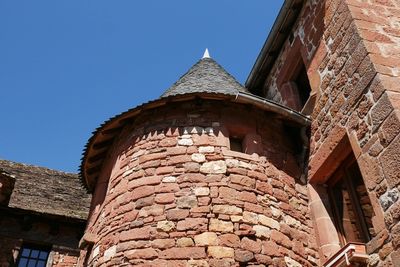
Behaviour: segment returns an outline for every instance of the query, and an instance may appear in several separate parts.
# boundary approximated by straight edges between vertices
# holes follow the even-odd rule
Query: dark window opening
[[[298,73],[295,79],[295,82],[298,88],[298,91],[300,103],[301,107],[304,107],[306,103],[310,96],[311,90],[311,88],[307,74],[307,71],[302,61],[301,65]]]
[[[346,160],[338,169],[332,177],[328,185],[328,190],[334,218],[340,241],[343,246],[350,242],[354,242],[367,243],[371,238],[374,233],[372,222],[372,217],[374,216],[372,206],[364,183],[358,166],[354,157],[351,157]]]
[[[22,246],[19,255],[17,267],[45,267],[47,262],[48,257],[50,252],[50,247],[31,244],[27,245],[26,244]]]
[[[235,137],[231,137],[229,138],[230,142],[230,148],[232,151],[243,152],[243,139]]]

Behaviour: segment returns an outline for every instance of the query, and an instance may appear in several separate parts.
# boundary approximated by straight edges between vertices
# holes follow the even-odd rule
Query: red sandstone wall
[[[149,112],[137,119],[133,125],[125,128],[109,157],[109,166],[105,167],[96,187],[87,233],[95,234],[95,243],[90,252],[89,265],[103,264],[107,266],[136,264],[146,266],[237,266],[241,263],[250,266],[261,264],[279,266],[315,266],[317,257],[307,204],[306,187],[298,182],[300,171],[293,154],[293,145],[287,139],[281,122],[255,110],[239,106],[233,106],[216,101],[201,104],[185,103]],[[251,155],[229,150],[228,134],[244,135],[249,153],[258,152]]]
[[[371,265],[388,266],[400,264],[400,195],[399,190],[400,174],[400,121],[399,117],[400,99],[399,79],[400,53],[400,2],[393,0],[340,0],[324,1],[308,1],[293,29],[295,40],[291,45],[288,40],[265,84],[266,95],[279,102],[286,103],[282,96],[279,81],[284,80],[290,66],[291,55],[298,51],[305,63],[313,92],[318,98],[312,114],[312,129],[309,178],[311,183],[310,192],[312,199],[311,205],[322,211],[327,204],[323,196],[325,194],[316,184],[323,183],[336,168],[343,153],[343,143],[352,149],[359,165],[376,215],[373,221],[376,235],[367,246]],[[319,242],[321,255],[325,258],[330,256],[337,248],[337,244],[332,243],[334,232],[329,236],[327,229],[335,229],[322,217],[329,218],[328,212],[314,213],[317,233],[320,233]]]

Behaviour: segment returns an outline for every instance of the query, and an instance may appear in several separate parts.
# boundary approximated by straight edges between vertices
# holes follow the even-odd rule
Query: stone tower
[[[86,148],[81,171],[84,185],[94,194],[87,229],[80,245],[84,250],[80,260],[84,265],[93,266],[134,265],[153,266],[256,266],[260,264],[279,266],[314,266],[317,255],[308,211],[306,187],[301,176],[306,144],[303,131],[309,124],[309,120],[301,114],[250,93],[212,59],[206,56],[197,63],[158,99],[129,110],[110,119],[97,129]]]

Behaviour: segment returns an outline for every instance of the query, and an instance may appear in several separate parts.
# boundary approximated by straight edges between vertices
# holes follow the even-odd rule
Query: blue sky
[[[1,120],[0,141],[0,158],[71,172],[77,172],[83,148],[94,129],[108,118],[144,102],[157,98],[196,62],[201,58],[205,48],[209,48],[211,56],[243,84],[249,73],[284,0],[262,0],[242,1],[222,0],[192,1],[176,0],[164,1],[158,0],[134,1],[130,0],[104,1],[64,0],[10,1],[2,0],[0,4],[0,89],[1,95],[0,116]]]

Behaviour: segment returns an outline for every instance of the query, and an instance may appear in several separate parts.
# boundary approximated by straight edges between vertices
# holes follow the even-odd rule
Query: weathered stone
[[[196,246],[203,246],[218,245],[218,239],[216,233],[212,232],[206,232],[195,236],[194,239]]]
[[[380,203],[383,209],[386,210],[394,203],[399,199],[399,192],[397,188],[389,190],[379,198]]]
[[[236,248],[239,247],[240,247],[240,241],[239,236],[234,234],[231,234],[227,233],[229,234],[224,234],[220,235],[218,239],[219,245]]]
[[[254,259],[254,254],[252,252],[245,250],[235,250],[235,260],[241,262],[248,262]]]
[[[140,209],[144,207],[153,205],[154,203],[154,196],[149,196],[149,197],[138,199],[135,203],[135,207],[136,209]]]
[[[152,241],[151,242],[152,246],[155,248],[163,249],[170,248],[176,245],[174,239],[156,239]]]
[[[248,223],[254,224],[258,224],[258,214],[252,212],[244,211],[243,214],[243,222]]]
[[[178,145],[185,146],[192,146],[193,144],[193,140],[190,138],[185,138],[183,139],[179,139],[178,141]]]
[[[209,267],[209,265],[207,261],[205,260],[189,260],[187,264],[187,267]]]
[[[216,149],[212,146],[200,146],[199,149],[199,153],[213,153],[215,150]]]
[[[218,246],[209,246],[207,252],[210,257],[219,259],[224,258],[234,258],[234,250],[235,249],[226,247]]]
[[[194,196],[185,196],[178,198],[176,202],[178,208],[191,208],[197,206],[197,198]]]
[[[300,228],[302,226],[301,222],[288,215],[284,215],[286,216],[283,216],[283,219],[285,223],[289,226],[296,228]],[[278,230],[280,229],[278,228],[274,228]]]
[[[162,181],[164,183],[173,183],[177,181],[175,180],[177,180],[175,176],[167,176],[163,178]]]
[[[194,194],[197,196],[208,196],[210,192],[210,189],[207,187],[198,187],[194,189]]]
[[[176,245],[179,247],[189,247],[194,245],[194,243],[192,239],[193,238],[185,237],[181,237],[183,238],[179,238],[176,242]]]
[[[206,258],[206,254],[205,249],[204,247],[186,247],[182,248],[170,248],[159,252],[159,258],[164,259],[199,259]]]
[[[233,232],[233,223],[231,222],[226,222],[221,220],[215,219],[210,219],[210,223],[209,228],[210,231],[223,232]]]
[[[200,153],[195,153],[191,155],[191,159],[195,162],[201,163],[206,161],[205,155]]]
[[[136,228],[126,231],[122,232],[120,237],[120,241],[136,240],[143,239],[149,239],[150,237],[150,227],[143,227],[141,228]]]
[[[192,230],[205,231],[207,228],[208,220],[205,218],[186,218],[186,219],[177,223],[177,230],[180,231]]]
[[[201,165],[200,170],[200,172],[207,174],[211,174],[226,173],[226,165],[225,161],[219,160],[220,161],[215,161],[207,162]]]
[[[157,205],[153,205],[151,206],[147,206],[142,208],[139,212],[138,216],[139,218],[144,217],[153,216],[157,216],[162,215],[164,211],[163,206]]]
[[[175,197],[174,193],[160,193],[155,196],[154,201],[159,204],[164,204],[173,203],[175,201]]]
[[[149,196],[153,194],[154,194],[155,190],[154,191],[154,186],[142,186],[134,189],[131,194],[131,199],[132,201],[145,197]]]
[[[289,257],[285,257],[284,260],[285,258],[285,263],[286,263],[288,267],[302,267],[302,265],[298,262]]]
[[[157,258],[158,254],[156,250],[152,248],[145,248],[143,249],[138,249],[130,250],[124,253],[125,256],[129,259],[152,259]]]
[[[241,241],[241,248],[247,250],[251,251],[255,253],[260,253],[261,251],[261,242],[259,240],[257,241],[252,240],[247,237],[243,237]]]
[[[116,249],[117,247],[118,246],[114,245],[112,246],[106,250],[105,249],[104,256],[104,260],[107,261],[111,259],[116,253]]]
[[[175,229],[175,224],[173,222],[169,221],[159,221],[157,224],[157,230],[167,232],[169,232]]]
[[[172,221],[185,219],[186,218],[189,216],[189,210],[185,209],[171,209],[166,211],[166,216],[168,220],[172,220]]]
[[[271,233],[271,230],[267,227],[259,225],[254,225],[253,228],[254,232],[255,230],[255,235],[260,238],[269,238]]]
[[[232,174],[230,176],[230,181],[233,183],[239,184],[247,187],[254,188],[256,183],[255,179],[240,175]]]
[[[215,205],[212,207],[212,211],[215,213],[218,213],[232,215],[237,215],[242,213],[242,209],[235,206],[229,205]]]
[[[278,230],[280,229],[280,225],[279,222],[273,219],[263,215],[260,215],[258,216],[260,224],[264,225],[270,228]]]

